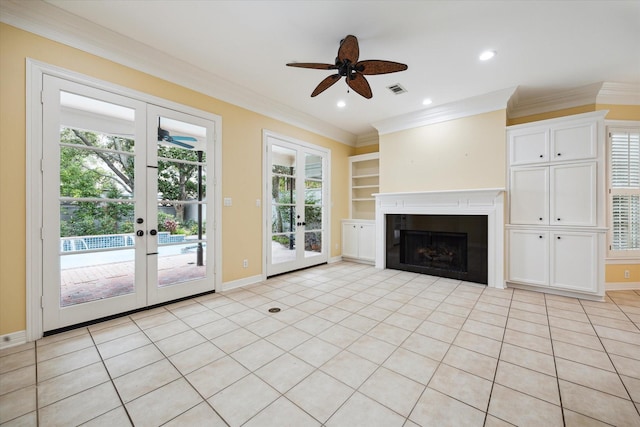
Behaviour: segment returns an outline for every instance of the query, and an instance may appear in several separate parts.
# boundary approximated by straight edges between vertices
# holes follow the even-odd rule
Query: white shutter
[[[610,255],[627,257],[640,255],[640,130],[612,130],[610,134],[609,155],[610,185],[611,202],[610,209],[611,224],[610,249]]]
[[[640,188],[640,134],[629,132],[612,132],[611,137],[611,182],[612,188]]]

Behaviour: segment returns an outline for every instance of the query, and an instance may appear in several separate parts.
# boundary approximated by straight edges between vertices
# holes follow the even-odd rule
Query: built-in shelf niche
[[[375,197],[372,195],[379,192],[379,153],[371,153],[349,157],[350,167],[350,175],[349,179],[350,187],[350,218],[355,219],[362,219],[375,220]]]

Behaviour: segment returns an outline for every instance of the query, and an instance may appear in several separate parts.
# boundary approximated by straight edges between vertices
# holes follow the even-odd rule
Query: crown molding
[[[358,136],[355,146],[357,147],[361,147],[379,144],[379,136],[377,131],[373,131],[368,133],[364,134]]]
[[[626,83],[604,82],[601,89],[596,98],[596,103],[599,104],[634,105],[640,105],[640,85]]]
[[[105,28],[96,25],[43,1],[1,0],[0,5],[0,22],[4,23],[151,75],[185,87],[220,100],[352,146],[356,144],[356,135],[352,134],[281,103],[277,102],[194,66],[177,68],[167,67],[175,59],[161,51]]]
[[[524,97],[518,90],[511,99],[507,112],[508,118],[516,118],[587,105],[596,104],[640,105],[640,85],[625,83],[605,82],[596,83],[544,96],[530,97]]]
[[[419,127],[489,112],[507,108],[508,102],[516,90],[516,87],[512,87],[458,101],[379,121],[372,124],[378,131],[380,135]]]
[[[507,114],[509,118],[516,118],[581,106],[595,104],[597,96],[603,84],[602,82],[596,83],[564,91],[542,96],[526,97],[517,92],[512,99],[509,106]]]

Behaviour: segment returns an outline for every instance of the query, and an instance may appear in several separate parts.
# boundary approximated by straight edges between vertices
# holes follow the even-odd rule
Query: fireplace
[[[478,215],[410,215],[392,214],[386,216],[386,267],[390,268],[486,284],[487,280],[487,217]]]
[[[398,269],[486,284],[490,287],[504,288],[504,188],[488,188],[484,189],[437,191],[402,193],[376,193],[376,267]]]

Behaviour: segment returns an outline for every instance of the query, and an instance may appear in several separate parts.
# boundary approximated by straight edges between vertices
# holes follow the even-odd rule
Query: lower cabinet
[[[342,225],[342,257],[358,261],[375,262],[375,222],[364,220],[343,220]]]
[[[509,234],[509,248],[508,277],[511,282],[528,285],[541,286],[563,290],[592,293],[597,293],[599,289],[599,281],[600,273],[598,263],[598,250],[601,234],[599,233],[527,229],[510,229]]]

